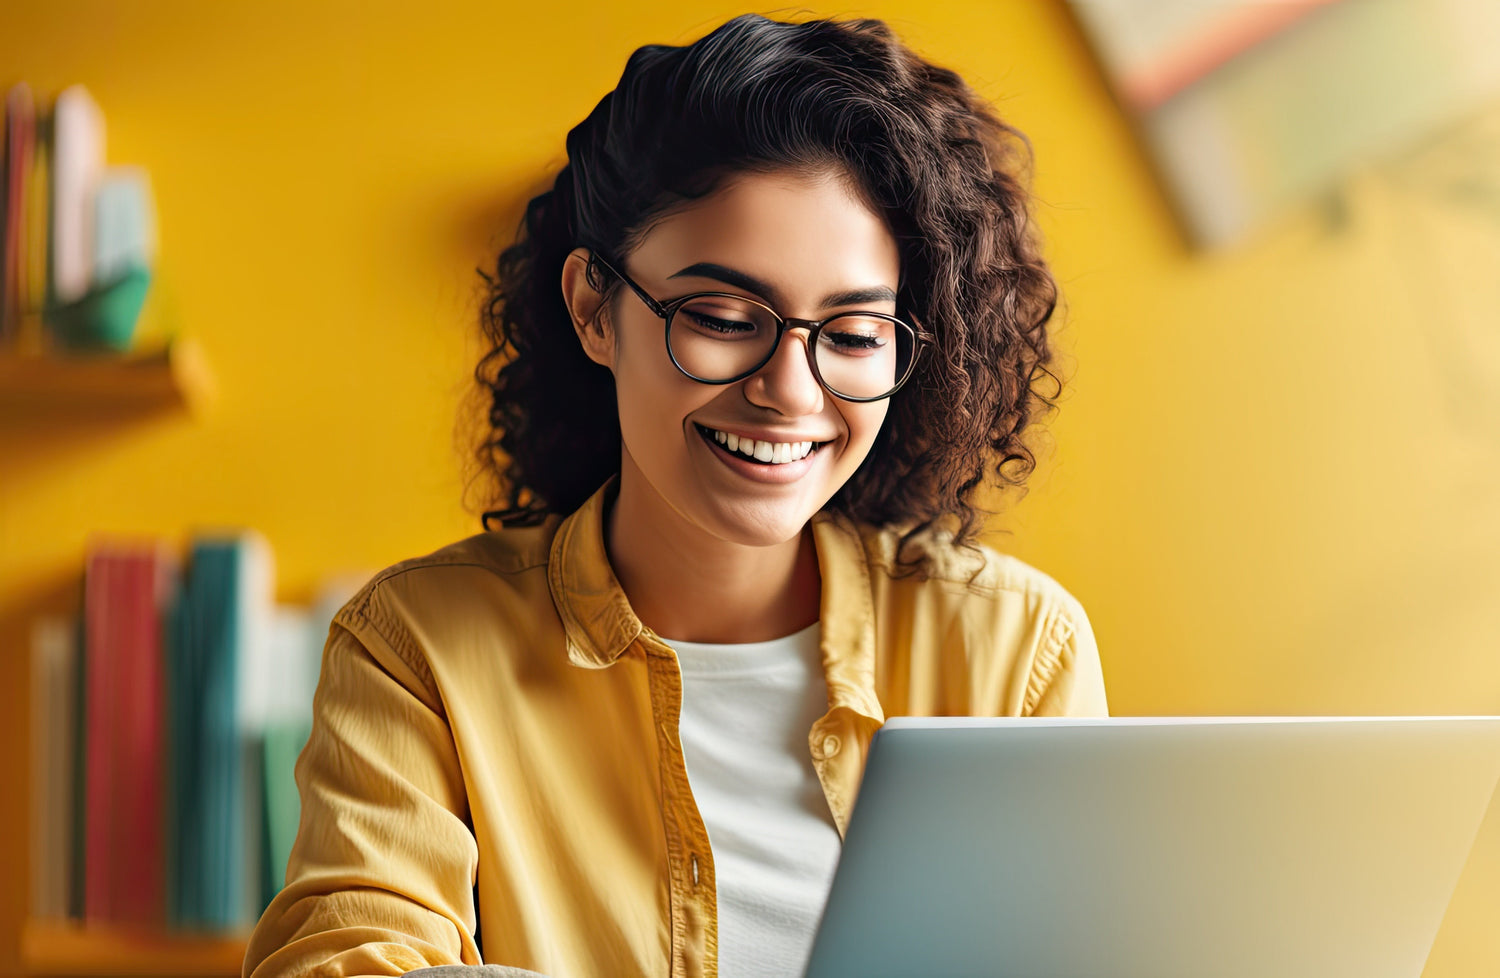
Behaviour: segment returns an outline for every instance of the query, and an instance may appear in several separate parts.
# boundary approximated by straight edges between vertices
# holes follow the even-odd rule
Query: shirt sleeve
[[[1081,605],[1070,596],[1055,609],[1046,640],[1035,658],[1026,698],[1026,714],[1033,716],[1109,716],[1100,657],[1092,627]]]
[[[455,743],[439,698],[420,657],[402,652],[364,619],[351,621],[342,615],[329,634],[315,697],[312,733],[295,769],[301,802],[299,830],[288,865],[286,886],[265,911],[250,939],[242,972],[245,978],[291,978],[295,976],[398,976],[415,969],[446,964],[479,964],[473,892],[478,857]]]

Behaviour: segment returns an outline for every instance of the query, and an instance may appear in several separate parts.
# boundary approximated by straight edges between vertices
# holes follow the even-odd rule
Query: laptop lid
[[[1500,717],[1378,718],[894,718],[876,735],[806,976],[1014,976],[1024,978],[1418,978],[1500,775]]]

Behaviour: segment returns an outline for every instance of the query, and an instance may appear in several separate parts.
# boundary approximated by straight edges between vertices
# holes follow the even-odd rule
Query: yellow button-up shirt
[[[303,812],[284,887],[254,929],[244,967],[245,976],[394,975],[429,965],[482,962],[513,964],[556,978],[716,975],[716,878],[707,832],[691,793],[678,734],[682,685],[673,649],[638,620],[611,569],[604,546],[605,489],[572,515],[537,527],[482,534],[379,573],[336,617],[324,655],[311,736],[296,768]],[[890,715],[1104,715],[1107,711],[1100,662],[1090,625],[1078,602],[1051,578],[1004,554],[956,548],[936,536],[921,544],[925,574],[902,576],[896,562],[897,533],[822,513],[812,523],[821,580],[821,649],[830,709],[809,731],[808,750],[840,834],[846,829],[871,736]]]

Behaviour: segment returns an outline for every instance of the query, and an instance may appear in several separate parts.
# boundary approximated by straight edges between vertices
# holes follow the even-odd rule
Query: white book
[[[32,630],[31,733],[32,738],[30,835],[31,913],[36,919],[57,920],[68,917],[73,870],[74,780],[76,757],[77,687],[79,652],[75,622],[66,618],[47,618],[36,621]]]
[[[105,159],[105,127],[102,113],[84,86],[74,85],[62,91],[56,98],[53,115],[54,139],[52,184],[53,190],[52,265],[53,289],[57,302],[64,304],[83,298],[91,286],[94,261],[95,212],[94,202]]]

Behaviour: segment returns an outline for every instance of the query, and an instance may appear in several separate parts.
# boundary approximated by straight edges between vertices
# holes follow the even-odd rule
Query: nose
[[[759,370],[745,381],[745,396],[753,404],[774,410],[785,417],[799,417],[818,413],[823,409],[825,392],[813,372],[807,343],[810,333],[806,327],[792,327],[785,332],[771,359]]]

